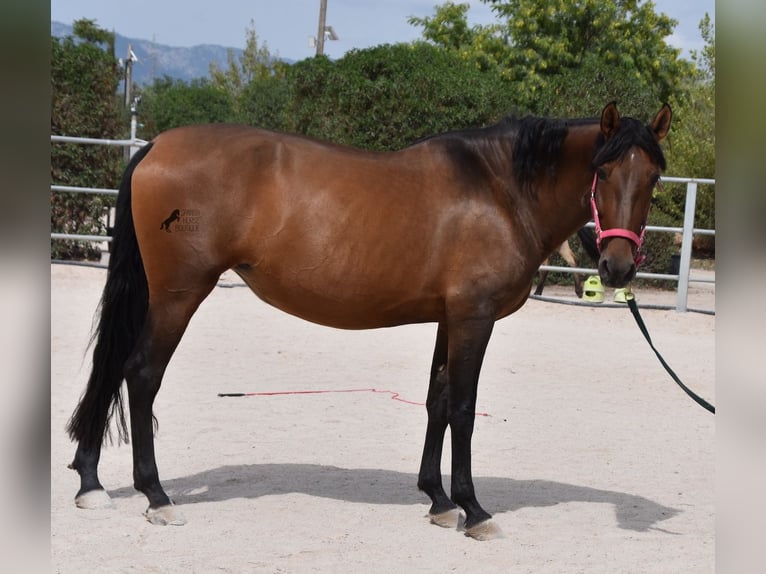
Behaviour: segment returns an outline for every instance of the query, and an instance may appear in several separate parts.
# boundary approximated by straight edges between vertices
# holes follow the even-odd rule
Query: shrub
[[[118,72],[114,55],[103,48],[102,43],[110,45],[111,36],[92,27],[90,21],[85,21],[85,37],[77,40],[71,37],[60,40],[51,38],[51,83],[52,89],[51,134],[101,138],[120,138],[122,118],[117,96]],[[63,143],[55,143],[51,150],[51,183],[81,187],[115,187],[122,164],[122,150],[112,147]],[[100,235],[105,235],[107,210],[113,203],[113,197],[79,194],[51,192],[51,230],[55,232]],[[51,257],[63,259],[93,259],[100,257],[100,249],[94,244],[85,241],[51,241]]]

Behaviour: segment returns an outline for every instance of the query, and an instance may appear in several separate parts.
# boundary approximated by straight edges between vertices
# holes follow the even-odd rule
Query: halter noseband
[[[595,227],[597,247],[599,252],[601,252],[601,243],[603,239],[611,237],[621,237],[629,240],[636,245],[635,264],[637,268],[644,260],[646,256],[640,252],[645,236],[646,222],[647,217],[641,225],[640,236],[630,230],[622,228],[615,228],[603,230],[601,226],[595,199],[595,195],[598,178],[598,172],[595,172],[590,194],[590,203]],[[661,185],[658,179],[657,185]]]

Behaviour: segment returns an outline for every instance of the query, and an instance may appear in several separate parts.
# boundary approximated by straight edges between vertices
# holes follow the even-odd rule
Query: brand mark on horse
[[[195,232],[199,231],[199,220],[201,215],[200,210],[194,209],[174,209],[168,217],[161,224],[160,229],[169,233],[173,231],[178,232]],[[171,229],[172,223],[176,224]]]

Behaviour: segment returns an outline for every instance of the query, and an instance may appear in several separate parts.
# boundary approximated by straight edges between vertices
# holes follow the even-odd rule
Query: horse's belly
[[[359,278],[352,274],[322,273],[320,269],[280,269],[277,274],[256,265],[241,265],[233,268],[260,299],[281,310],[314,323],[342,329],[369,329],[414,323],[433,322],[441,320],[444,310],[442,298],[432,290],[424,288],[416,279],[408,283],[392,281],[382,282]]]

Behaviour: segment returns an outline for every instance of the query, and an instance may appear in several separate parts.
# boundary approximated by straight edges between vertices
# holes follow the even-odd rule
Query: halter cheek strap
[[[641,249],[645,236],[646,220],[642,223],[639,235],[630,230],[622,228],[615,228],[603,230],[601,226],[595,199],[595,195],[598,178],[597,171],[594,175],[590,196],[590,203],[595,226],[597,247],[600,253],[601,249],[601,243],[603,239],[611,237],[621,237],[629,240],[636,245],[635,263],[637,267],[645,259],[645,255],[641,253]]]

